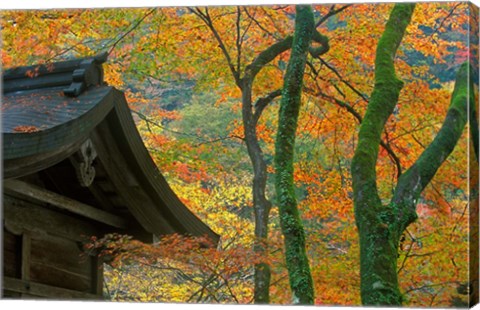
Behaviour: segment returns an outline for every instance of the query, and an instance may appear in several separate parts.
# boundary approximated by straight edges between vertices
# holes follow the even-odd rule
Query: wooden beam
[[[16,180],[4,180],[4,189],[6,190],[26,196],[42,202],[48,203],[54,206],[102,223],[119,228],[127,228],[127,221],[120,217],[69,198],[22,181]]]
[[[102,235],[106,233],[105,229],[107,225],[98,225],[97,222],[84,218],[77,218],[49,208],[45,208],[43,203],[29,201],[21,198],[21,195],[14,193],[4,193],[3,198],[3,218],[5,229],[14,234],[20,236],[27,231],[37,238],[46,238],[50,235],[65,238],[69,240],[83,242],[85,241],[85,236]]]
[[[41,297],[46,297],[52,299],[82,299],[84,300],[101,299],[101,296],[83,292],[71,290],[39,283],[17,279],[9,277],[3,277],[3,289],[24,294],[34,295]]]

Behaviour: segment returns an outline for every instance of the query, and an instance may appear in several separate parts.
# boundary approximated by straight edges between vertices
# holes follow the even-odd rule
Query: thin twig
[[[336,5],[332,5],[330,11],[324,16],[319,20],[315,26],[315,28],[319,27],[322,24],[329,18],[341,12],[351,6],[353,5],[351,4],[347,4],[336,10],[334,9]]]
[[[406,294],[413,292],[413,291],[422,290],[426,288],[436,287],[439,286],[443,286],[451,284],[459,284],[459,282],[457,281],[446,281],[448,282],[443,282],[441,283],[424,285],[419,287],[412,288],[408,290],[407,290],[403,293]]]
[[[241,13],[240,8],[241,7],[237,6],[237,10],[236,27],[236,39],[237,59],[237,72],[240,72],[241,64],[241,54],[242,50],[241,45],[242,45],[240,31],[241,17]]]
[[[363,119],[361,115],[349,104],[344,101],[338,99],[331,96],[327,95],[320,91],[316,91],[315,95],[320,96],[331,101],[337,105],[342,107],[346,109],[351,115],[355,117],[361,125]],[[402,168],[400,160],[389,144],[382,140],[381,139],[380,144],[387,152],[389,157],[396,166],[397,174],[397,178],[399,178],[402,172]]]
[[[108,52],[108,55],[110,55],[113,51],[119,42],[120,42],[129,34],[133,31],[149,16],[155,12],[155,9],[151,9],[141,18],[127,31],[114,42]]]
[[[368,103],[369,101],[369,97],[359,91],[346,80],[345,80],[335,68],[320,57],[318,59],[320,60],[323,65],[324,65],[334,73],[340,80],[343,83],[353,91],[359,96],[366,102]]]
[[[277,36],[276,36],[269,31],[264,27],[263,27],[257,19],[256,20],[254,15],[253,17],[248,10],[247,7],[244,7],[244,10],[248,17],[262,30],[270,36],[277,40],[281,39]]]
[[[225,44],[222,39],[220,35],[214,25],[212,19],[209,14],[208,8],[205,8],[205,12],[203,12],[198,8],[189,8],[189,11],[198,16],[207,26],[211,31],[215,38],[226,59],[228,67],[232,73],[235,80],[238,86],[240,83],[240,78],[239,73],[236,69],[231,58],[231,56],[228,51]]]
[[[439,26],[434,29],[434,30],[429,37],[431,39],[435,33],[437,33],[443,26],[443,25],[448,18],[451,17],[458,6],[464,3],[465,2],[459,2],[452,8],[445,18],[443,18]]]

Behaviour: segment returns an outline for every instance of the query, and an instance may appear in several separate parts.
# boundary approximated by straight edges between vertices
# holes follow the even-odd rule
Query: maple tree
[[[233,275],[228,269],[216,269],[216,279],[200,299],[198,294],[190,298],[200,286],[190,281],[178,281],[180,272],[206,280],[211,274],[197,274],[181,260],[169,263],[181,268],[168,274],[134,262],[156,249],[139,245],[136,257],[119,256],[116,267],[105,270],[109,287],[123,287],[109,298],[139,300],[231,302],[289,304],[292,300],[285,253],[281,250],[286,240],[280,232],[281,218],[273,182],[276,132],[279,125],[278,104],[293,40],[295,10],[293,6],[251,7],[155,8],[87,10],[3,11],[1,21],[3,42],[1,53],[4,67],[50,62],[76,56],[92,55],[104,51],[110,54],[104,70],[108,83],[124,91],[146,145],[172,187],[190,209],[222,236],[222,244],[229,244],[232,252],[252,258],[250,262],[232,259],[242,270],[233,276],[232,295],[219,275]],[[357,237],[353,200],[358,200],[354,190],[358,184],[351,172],[353,156],[359,145],[358,127],[369,126],[375,79],[375,53],[393,4],[312,5],[316,30],[326,36],[310,46],[329,49],[324,54],[307,56],[292,166],[294,187],[315,294],[314,303],[326,305],[360,305],[361,250]],[[382,205],[388,207],[406,172],[403,167],[412,167],[440,132],[448,109],[455,78],[461,64],[476,54],[467,32],[475,12],[467,3],[418,3],[395,56],[395,73],[404,83],[395,106],[377,133],[375,171],[377,193]],[[423,190],[416,203],[417,220],[397,235],[395,266],[398,286],[395,299],[409,306],[438,306],[463,305],[468,284],[468,250],[469,220],[476,212],[469,205],[467,172],[469,163],[465,152],[472,140],[464,130],[452,152]],[[213,261],[225,254],[221,250],[201,254]],[[469,120],[471,129],[478,127],[472,113]],[[194,249],[195,240],[184,242]]]
[[[112,268],[108,275],[107,290],[108,297],[113,300],[150,301],[169,301],[241,303],[248,303],[249,295],[244,292],[249,289],[250,268],[251,264],[262,259],[251,250],[242,246],[235,238],[218,248],[206,247],[210,241],[206,238],[193,238],[177,235],[172,235],[162,238],[157,244],[146,244],[133,240],[129,237],[116,234],[110,234],[98,239],[93,237],[84,244],[87,254],[101,256]],[[136,291],[135,286],[142,287]],[[148,273],[148,277],[141,276]]]
[[[473,88],[469,80],[469,63],[463,64],[459,70],[450,106],[445,121],[436,137],[420,156],[416,162],[399,178],[390,203],[383,205],[377,192],[375,169],[381,134],[386,121],[393,112],[403,84],[396,76],[394,66],[395,55],[414,10],[415,4],[397,4],[392,11],[384,32],[378,44],[375,62],[375,84],[359,134],[359,141],[352,162],[352,182],[354,191],[355,215],[360,237],[361,281],[362,302],[366,305],[400,305],[402,301],[397,278],[397,256],[400,239],[403,232],[417,218],[416,209],[417,200],[440,166],[452,151],[460,137],[467,120],[467,102],[474,103],[473,92],[468,91]]]
[[[260,144],[259,121],[265,108],[276,98],[281,95],[280,89],[275,89],[253,102],[254,85],[256,77],[267,65],[275,60],[280,55],[291,48],[293,38],[289,35],[268,46],[262,51],[249,63],[245,65],[244,54],[250,53],[243,46],[247,39],[255,31],[250,29],[254,23],[259,24],[256,18],[257,10],[250,12],[248,8],[236,7],[234,15],[237,19],[229,22],[235,26],[235,40],[233,44],[231,36],[222,37],[220,32],[215,25],[214,20],[218,18],[206,7],[203,12],[200,8],[188,9],[205,23],[217,42],[237,86],[241,92],[243,137],[253,169],[253,178],[252,187],[255,216],[255,234],[257,241],[254,247],[259,254],[266,255],[268,245],[268,226],[271,203],[266,196],[267,176],[267,164]],[[261,264],[255,267],[255,303],[269,303],[270,272],[268,264]],[[316,32],[315,40],[322,44],[321,48],[314,52],[319,55],[328,50],[328,39]],[[265,28],[259,26],[260,30],[273,37]],[[249,23],[243,21],[244,15]]]

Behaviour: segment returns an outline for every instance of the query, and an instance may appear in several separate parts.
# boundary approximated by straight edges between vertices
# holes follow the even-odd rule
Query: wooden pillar
[[[91,288],[91,293],[98,295],[99,299],[103,299],[103,259],[97,256],[93,256],[90,258],[91,262],[91,284],[92,290]]]

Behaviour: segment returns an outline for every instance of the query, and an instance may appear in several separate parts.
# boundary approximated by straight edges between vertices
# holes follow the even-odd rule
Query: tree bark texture
[[[351,168],[354,197],[355,218],[360,240],[360,248],[361,298],[364,305],[398,306],[402,304],[402,296],[400,292],[397,275],[397,257],[400,236],[409,225],[417,219],[416,204],[422,191],[431,180],[440,166],[453,150],[465,126],[468,117],[467,106],[469,100],[474,100],[469,95],[470,84],[468,63],[463,64],[459,70],[446,118],[436,137],[415,162],[399,179],[390,203],[383,205],[378,194],[375,170],[382,131],[397,102],[403,83],[395,75],[394,62],[396,53],[415,8],[415,4],[402,3],[395,5],[391,13],[383,34],[377,46],[375,65],[375,85],[362,123],[360,127],[358,144],[352,162]]]
[[[289,277],[290,286],[293,294],[293,304],[314,304],[314,293],[313,282],[305,247],[305,235],[298,208],[294,189],[293,172],[293,162],[295,139],[300,105],[304,71],[308,52],[314,29],[314,21],[312,9],[308,6],[300,5],[296,7],[295,30],[292,46],[292,50],[285,77],[279,115],[277,135],[275,145],[275,185],[279,210],[280,222],[285,244],[285,256]]]
[[[254,211],[255,215],[255,242],[254,249],[255,253],[263,257],[268,256],[268,249],[267,244],[269,213],[271,208],[271,204],[266,197],[266,191],[267,175],[265,159],[256,134],[256,125],[252,111],[252,79],[244,79],[241,89],[242,91],[242,116],[244,128],[245,141],[253,169],[253,182],[252,186]],[[257,304],[269,304],[269,290],[271,274],[269,265],[265,263],[255,264],[254,277],[254,302]]]
[[[359,132],[359,141],[352,162],[352,182],[354,194],[355,217],[360,239],[361,285],[362,304],[367,305],[401,305],[401,297],[397,277],[397,236],[393,235],[384,217],[387,210],[383,207],[377,191],[375,168],[383,129],[386,121],[393,111],[398,99],[403,83],[396,76],[394,66],[394,59],[406,28],[410,21],[415,6],[411,4],[397,4],[393,9],[382,36],[378,43],[375,62],[375,86]]]
[[[255,253],[262,257],[268,257],[268,231],[269,215],[271,207],[271,203],[266,196],[267,172],[265,158],[259,142],[256,130],[257,123],[263,111],[267,104],[280,95],[279,91],[274,91],[267,96],[263,98],[254,105],[252,101],[252,86],[256,76],[261,70],[266,65],[277,57],[277,56],[291,48],[293,37],[289,36],[284,39],[270,46],[262,52],[246,67],[244,76],[239,81],[238,86],[242,92],[242,118],[244,129],[245,141],[248,153],[253,169],[253,182],[252,187],[255,218],[255,242],[254,249]],[[260,263],[255,265],[254,270],[254,304],[268,304],[270,300],[269,295],[271,276],[270,266],[266,263]]]
[[[267,167],[264,155],[258,140],[256,129],[257,123],[266,105],[279,95],[274,91],[270,95],[263,99],[261,108],[253,104],[252,99],[252,88],[256,75],[260,72],[263,67],[277,57],[277,56],[290,48],[292,43],[292,37],[289,36],[283,40],[270,46],[256,57],[251,64],[246,67],[244,76],[240,80],[238,86],[242,92],[242,118],[244,129],[245,141],[248,153],[253,169],[253,182],[252,187],[255,218],[255,242],[254,249],[255,253],[262,257],[268,257],[268,226],[271,203],[266,197],[267,171]],[[260,263],[255,265],[254,270],[254,304],[268,304],[270,300],[269,296],[269,292],[271,276],[271,271],[268,263]]]

